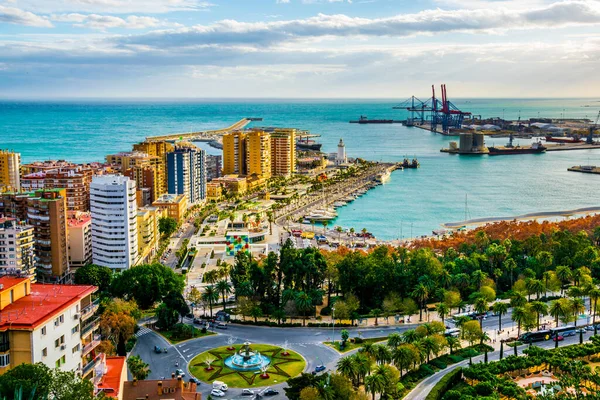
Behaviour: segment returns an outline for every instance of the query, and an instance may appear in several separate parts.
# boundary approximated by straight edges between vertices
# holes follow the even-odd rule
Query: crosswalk
[[[151,332],[151,329],[148,328],[144,326],[142,326],[134,336],[138,338],[146,334]]]

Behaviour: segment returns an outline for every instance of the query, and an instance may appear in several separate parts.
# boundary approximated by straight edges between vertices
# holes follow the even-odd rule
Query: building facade
[[[69,164],[53,169],[49,169],[24,175],[21,181],[21,187],[23,191],[30,192],[43,189],[55,189],[64,188],[66,192],[67,209],[70,211],[89,211],[89,188],[93,173],[92,169],[83,165],[73,164]]]
[[[205,151],[190,144],[183,144],[176,146],[173,152],[167,154],[168,190],[168,194],[182,194],[186,195],[190,205],[201,203],[206,199],[206,160]]]
[[[20,153],[16,153],[12,151],[0,149],[0,193],[5,192],[18,192],[20,189]]]
[[[142,188],[149,188],[152,193],[152,197],[156,198],[164,192],[162,188],[164,187],[166,178],[163,157],[136,151],[132,152],[124,152],[106,156],[106,161],[118,171],[134,180],[139,191]]]
[[[160,208],[156,207],[145,207],[143,208],[139,208],[137,213],[138,237],[138,252],[141,263],[148,262],[155,256],[158,249],[159,236],[160,236],[158,229],[159,224],[159,220],[162,215]]]
[[[103,176],[95,176],[92,181],[90,190],[91,194],[92,252],[92,260],[94,264],[108,267],[119,271],[127,269],[135,265],[138,259],[138,246],[136,188],[135,182],[127,177],[119,175],[107,175]]]
[[[39,190],[27,199],[27,222],[34,227],[36,265],[38,277],[47,280],[56,281],[69,273],[67,237],[67,220],[66,189],[50,189],[48,190]]]
[[[186,211],[188,207],[187,196],[183,195],[168,194],[164,194],[157,200],[152,205],[163,210],[164,215],[172,218],[179,222],[183,219]]]
[[[277,129],[270,133],[271,139],[271,172],[272,176],[279,176],[290,177],[296,170],[296,129]]]
[[[240,175],[245,175],[247,170],[246,165],[246,133],[239,131],[223,135],[223,175],[235,174]]]
[[[34,228],[24,223],[18,223],[15,218],[0,218],[0,274],[13,273],[19,273],[25,276],[29,276],[35,281],[36,268],[34,242]]]
[[[75,212],[72,211],[68,213],[68,236],[69,266],[72,272],[78,268],[90,264],[92,261],[92,240],[91,217],[91,213]]]
[[[271,137],[269,133],[262,131],[255,130],[248,133],[246,139],[246,164],[247,168],[246,175],[255,175],[260,178],[267,179],[271,177]]]
[[[147,154],[151,156],[155,156],[160,158],[159,172],[158,176],[159,182],[158,181],[159,191],[158,196],[164,193],[167,193],[166,154],[173,151],[174,147],[171,143],[164,141],[146,141],[133,145],[133,150]]]
[[[222,176],[222,155],[206,155],[206,161],[207,181],[210,181],[219,177]]]

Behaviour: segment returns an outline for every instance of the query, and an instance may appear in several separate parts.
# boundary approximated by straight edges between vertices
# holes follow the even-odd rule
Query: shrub
[[[364,343],[364,339],[360,337],[355,337],[354,339],[354,343],[356,344],[360,344]]]
[[[320,314],[323,316],[330,316],[331,314],[331,307],[327,306],[321,309]]]
[[[133,336],[126,342],[126,352],[128,352],[132,351],[132,350],[135,345],[137,341],[137,337]]]
[[[480,395],[485,396],[491,395],[494,391],[494,388],[491,382],[479,382],[475,387],[476,392]]]
[[[445,369],[447,366],[447,364],[442,361],[438,359],[433,359],[428,363],[439,369]]]
[[[442,398],[442,400],[459,400],[461,397],[461,392],[460,392],[456,390],[450,390],[446,392],[446,393]]]
[[[448,388],[456,386],[457,383],[461,381],[462,377],[462,368],[458,367],[448,373],[443,377],[440,380],[434,387],[427,396],[425,400],[441,400],[443,395],[446,400],[445,392],[447,396],[449,392],[447,393]],[[454,396],[449,398],[448,400],[453,400],[461,398],[461,393],[457,391],[454,391],[458,393],[458,397]]]

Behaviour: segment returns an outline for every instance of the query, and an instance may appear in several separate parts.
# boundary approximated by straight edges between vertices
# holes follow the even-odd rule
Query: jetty
[[[176,133],[164,135],[146,137],[146,141],[169,141],[186,140],[193,141],[199,139],[205,138],[208,136],[221,136],[234,131],[240,130],[247,126],[250,122],[254,121],[263,120],[256,118],[244,118],[229,127],[215,130],[201,131],[182,133]]]
[[[583,165],[581,166],[574,166],[570,168],[567,169],[568,171],[585,173],[594,174],[600,174],[600,167],[593,166],[589,165]]]

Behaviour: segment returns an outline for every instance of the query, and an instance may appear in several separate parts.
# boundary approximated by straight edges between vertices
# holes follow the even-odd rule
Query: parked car
[[[224,397],[225,395],[226,394],[222,391],[217,389],[212,389],[210,393],[212,395],[210,396],[219,397]]]
[[[177,369],[176,371],[176,375],[179,376],[183,377],[181,378],[185,377],[185,374],[182,369]]]
[[[279,394],[279,391],[269,388],[268,388],[263,391],[260,393],[264,396],[274,396]]]
[[[563,341],[564,339],[564,337],[560,335],[556,336],[555,336],[553,340],[556,342],[557,341]]]
[[[219,322],[216,324],[216,328],[219,329],[227,329],[227,324],[223,322]]]
[[[254,394],[255,394],[253,390],[247,389],[243,389],[241,395],[244,396],[254,396]]]
[[[221,381],[214,381],[213,384],[213,389],[219,390],[224,392],[228,390],[228,385]]]
[[[192,378],[189,378],[189,382],[195,383],[195,384],[199,386],[200,384],[201,386],[201,381],[198,379],[194,377],[190,377]]]
[[[321,364],[315,367],[315,371],[316,373],[321,372],[327,369],[326,368],[323,364]]]

